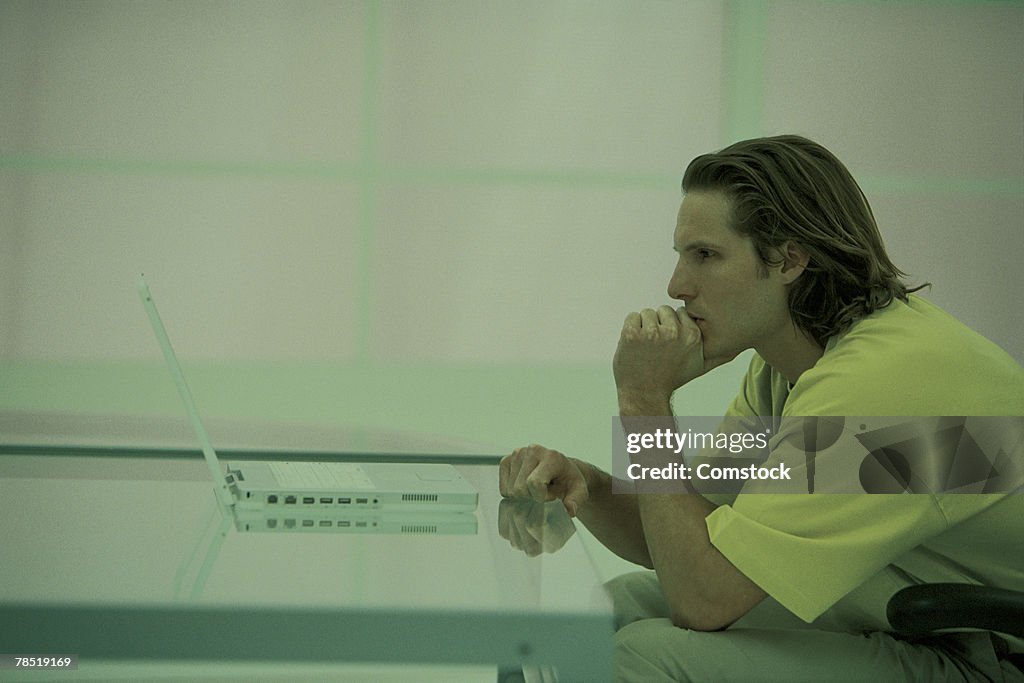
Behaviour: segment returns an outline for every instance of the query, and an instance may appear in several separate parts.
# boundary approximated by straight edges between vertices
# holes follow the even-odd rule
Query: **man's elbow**
[[[712,612],[688,610],[684,612],[673,610],[670,615],[671,622],[676,627],[690,630],[710,632],[723,630],[729,626],[735,619],[724,619]]]
[[[691,630],[708,632],[724,630],[748,612],[759,600],[749,605],[741,605],[725,601],[716,602],[711,600],[691,599],[684,605],[674,605],[670,610],[670,619],[674,626]]]

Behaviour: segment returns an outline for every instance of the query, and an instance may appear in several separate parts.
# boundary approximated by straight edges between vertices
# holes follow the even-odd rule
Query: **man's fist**
[[[499,467],[499,493],[506,498],[528,498],[538,502],[544,502],[560,499],[571,517],[575,517],[580,507],[588,500],[589,494],[585,478],[575,463],[562,454],[538,445],[532,445],[516,450],[501,460]]]
[[[678,312],[666,304],[656,309],[647,309],[629,314],[625,319],[613,363],[614,377],[619,393],[654,401],[667,401],[675,390],[705,372],[701,331],[693,320],[687,316],[681,307]]]

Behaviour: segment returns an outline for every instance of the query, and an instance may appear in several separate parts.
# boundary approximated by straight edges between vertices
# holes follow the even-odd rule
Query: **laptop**
[[[231,508],[296,511],[409,512],[473,512],[477,507],[478,493],[451,465],[435,463],[313,462],[263,461],[232,461],[221,464],[205,429],[144,276],[139,275],[138,290],[152,327],[193,427],[215,484],[218,498]]]
[[[458,535],[476,535],[478,530],[477,515],[464,512],[436,512],[368,511],[329,509],[292,509],[279,505],[276,511],[269,508],[247,509],[236,505],[236,511],[232,518],[236,529],[241,532],[314,533],[332,533],[390,535],[441,536]]]

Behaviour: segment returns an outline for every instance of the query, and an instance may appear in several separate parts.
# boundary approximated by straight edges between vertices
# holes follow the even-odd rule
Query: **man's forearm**
[[[573,459],[586,480],[589,494],[588,502],[579,511],[578,518],[599,541],[617,555],[627,560],[650,569],[654,568],[646,539],[639,506],[638,496],[634,493],[613,493],[613,476],[590,464]],[[642,393],[620,391],[618,399],[621,416],[672,415],[669,400],[652,401]]]
[[[653,568],[647,546],[639,511],[636,494],[613,493],[611,475],[586,462],[573,460],[587,481],[589,500],[579,509],[578,518],[600,542],[620,557],[648,568]]]
[[[664,494],[644,493],[634,497],[649,566],[657,572],[660,584],[668,602],[673,622],[677,626],[702,630],[722,629],[744,614],[764,597],[764,592],[741,573],[711,544],[705,518],[717,507],[694,489],[684,492]],[[674,421],[669,400],[625,397],[620,393],[620,415],[624,417],[664,417]]]

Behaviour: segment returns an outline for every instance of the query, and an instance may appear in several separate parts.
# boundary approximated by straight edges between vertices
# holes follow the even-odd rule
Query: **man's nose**
[[[693,297],[692,284],[688,281],[682,268],[677,266],[673,272],[668,284],[667,291],[670,298],[685,301]]]

